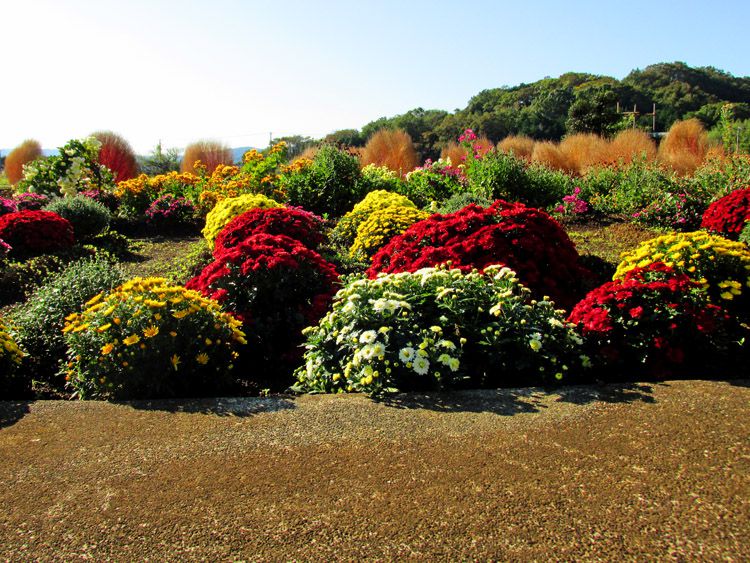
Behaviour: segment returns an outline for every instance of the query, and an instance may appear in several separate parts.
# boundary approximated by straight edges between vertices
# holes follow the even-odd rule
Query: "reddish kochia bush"
[[[579,256],[574,245],[562,228],[545,212],[516,203],[497,200],[489,209],[472,204],[452,214],[436,215],[414,224],[402,234],[395,237],[377,252],[367,273],[373,279],[379,272],[392,273],[407,271],[412,272],[424,267],[430,267],[450,261],[453,266],[467,272],[473,268],[480,270],[491,264],[502,264],[516,271],[520,280],[538,296],[548,295],[559,306],[566,308],[572,307],[580,296],[583,281],[589,277],[589,273],[579,262]]]
[[[70,222],[55,213],[48,211],[20,211],[0,216],[0,238],[7,242],[12,248],[12,256],[23,257],[48,253],[68,248],[74,244],[73,228]]]
[[[130,145],[124,138],[117,134],[110,131],[97,132],[92,135],[101,142],[101,145],[98,158],[99,163],[105,166],[111,170],[115,177],[115,183],[122,181],[131,179],[137,176],[139,170],[135,153]]]
[[[602,369],[622,368],[624,377],[639,377],[645,374],[659,377],[693,371],[697,375],[701,366],[715,368],[724,359],[729,359],[740,351],[736,341],[741,338],[737,321],[722,308],[709,303],[699,284],[658,261],[644,268],[637,268],[628,272],[625,278],[606,283],[590,292],[573,309],[568,320],[580,327],[590,355]],[[612,372],[607,372],[605,377],[612,377]]]
[[[216,239],[214,254],[216,256],[237,245],[250,236],[256,234],[285,235],[298,241],[315,251],[323,240],[323,219],[315,214],[298,207],[280,207],[267,209],[256,208],[243,213],[233,219],[225,226]]]
[[[292,383],[291,370],[301,356],[302,329],[318,322],[327,309],[337,289],[338,275],[333,265],[298,241],[283,235],[253,234],[235,246],[216,253],[214,262],[205,267],[201,274],[188,282],[186,286],[214,299],[243,322],[248,342],[239,359],[238,376],[257,385],[279,389]]]
[[[750,187],[734,191],[714,202],[708,207],[703,216],[701,227],[720,234],[733,240],[737,240],[745,225],[750,219]]]

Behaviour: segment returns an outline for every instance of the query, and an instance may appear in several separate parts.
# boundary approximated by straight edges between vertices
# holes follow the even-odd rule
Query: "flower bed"
[[[701,226],[703,228],[731,239],[737,240],[745,225],[750,219],[750,187],[736,190],[712,203],[704,213]]]
[[[68,248],[74,244],[74,233],[72,224],[55,213],[48,211],[20,211],[0,216],[0,238],[11,246],[13,255],[19,257],[31,256]]]
[[[521,281],[539,297],[547,295],[564,308],[571,307],[578,299],[587,272],[580,264],[575,247],[561,227],[544,212],[518,204],[513,204],[499,200],[487,209],[472,204],[459,211],[448,215],[434,215],[409,227],[403,234],[395,237],[375,254],[368,275],[373,278],[379,273],[411,271],[446,263],[465,271],[484,268],[493,264],[505,265],[515,270]]]
[[[297,370],[297,390],[321,392],[359,391],[377,393],[392,389],[400,390],[542,384],[574,379],[583,359],[580,354],[580,339],[549,300],[534,301],[509,268],[490,266],[483,273],[445,268],[426,268],[413,273],[384,274],[375,279],[354,278],[337,295],[332,309],[317,326],[307,330],[305,365]]]

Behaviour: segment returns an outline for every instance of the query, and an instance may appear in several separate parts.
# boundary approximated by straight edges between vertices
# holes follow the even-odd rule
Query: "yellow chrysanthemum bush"
[[[689,278],[702,284],[710,300],[746,322],[750,319],[750,250],[745,244],[701,231],[683,233],[674,233],[658,237],[645,241],[635,251],[623,253],[613,279],[622,279],[631,270],[658,262],[662,262],[677,272],[686,274]]]
[[[195,188],[200,180],[199,176],[191,173],[184,173],[170,172],[150,177],[144,174],[131,179],[119,182],[116,187],[114,193],[119,200],[120,207],[127,213],[134,215],[143,215],[154,200],[165,194],[186,197],[192,200],[196,198]]]
[[[202,233],[207,242],[210,249],[213,249],[216,238],[223,228],[234,218],[243,213],[252,209],[266,209],[278,207],[282,207],[282,204],[261,194],[246,194],[237,197],[229,198],[219,201],[206,217],[206,224]]]
[[[336,226],[331,233],[331,240],[348,248],[353,244],[357,236],[357,232],[360,225],[375,211],[379,209],[395,206],[406,207],[416,209],[416,205],[405,196],[392,192],[384,190],[375,190],[370,192],[346,214],[339,220]]]
[[[238,347],[246,342],[238,320],[221,310],[217,303],[181,286],[172,285],[164,278],[134,278],[106,294],[100,294],[88,301],[83,312],[70,315],[64,329],[69,361],[66,366],[66,379],[78,398],[134,399],[203,396],[215,395],[231,389],[233,381],[232,371]]]
[[[22,361],[24,354],[18,345],[1,318],[0,319],[0,400],[14,398],[18,390],[18,382],[14,376],[18,373],[18,369]]]
[[[305,364],[296,371],[296,390],[304,392],[365,392],[375,394],[390,390],[412,390],[531,385],[574,381],[582,375],[580,368],[590,360],[582,354],[582,340],[549,299],[533,300],[529,291],[509,268],[493,265],[479,271],[464,272],[444,266],[394,274],[383,274],[373,280],[353,275],[335,297],[332,309],[316,326],[306,329]]]
[[[397,205],[374,210],[368,218],[359,225],[356,238],[350,249],[350,255],[355,256],[362,255],[371,257],[393,237],[401,234],[414,223],[428,218],[430,214],[415,208]]]

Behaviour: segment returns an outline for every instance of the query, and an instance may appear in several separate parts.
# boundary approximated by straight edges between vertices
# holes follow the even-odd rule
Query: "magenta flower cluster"
[[[589,205],[584,199],[580,198],[581,187],[575,187],[572,194],[564,196],[561,203],[555,208],[555,212],[564,215],[581,215],[587,213],[591,207]]]

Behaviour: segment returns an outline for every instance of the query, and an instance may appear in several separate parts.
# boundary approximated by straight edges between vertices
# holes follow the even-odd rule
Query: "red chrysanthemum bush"
[[[0,216],[0,239],[2,239],[12,247],[12,254],[17,257],[26,257],[48,253],[71,247],[75,243],[73,227],[70,222],[53,212],[39,210],[37,211],[20,211]]]
[[[302,329],[316,323],[325,313],[337,289],[339,276],[333,265],[299,241],[283,235],[253,234],[232,247],[216,253],[214,262],[205,267],[201,274],[188,282],[186,286],[218,301],[224,309],[242,320],[249,344],[241,353],[238,371],[240,377],[254,384],[279,389],[292,383],[292,369],[301,356]]]
[[[325,238],[322,233],[324,224],[323,219],[315,214],[298,207],[256,208],[245,212],[232,219],[222,230],[217,237],[215,242],[214,255],[218,256],[226,251],[239,245],[243,241],[254,234],[284,235],[299,241],[312,250],[316,250]]]
[[[572,307],[580,297],[582,282],[588,278],[588,271],[581,265],[574,245],[562,228],[545,212],[516,203],[499,200],[487,208],[472,204],[454,213],[443,215],[436,214],[411,226],[402,234],[395,237],[375,254],[368,274],[372,279],[379,273],[413,272],[421,268],[447,263],[466,272],[474,268],[481,270],[492,264],[504,265],[514,270],[523,284],[527,285],[537,297],[548,296],[559,306],[566,308]]]
[[[606,377],[619,376],[630,378],[644,376],[660,377],[677,374],[706,376],[701,368],[715,368],[741,351],[737,341],[741,339],[739,322],[724,309],[710,303],[700,284],[660,262],[631,270],[621,279],[606,283],[590,292],[573,309],[568,320],[580,327],[590,357],[595,359],[600,369],[606,369]]]
[[[99,131],[91,135],[101,142],[98,158],[98,162],[105,166],[113,172],[115,183],[135,178],[138,174],[139,169],[137,161],[136,155],[130,144],[122,136],[110,131]]]
[[[706,210],[703,215],[701,227],[708,230],[722,235],[733,240],[737,240],[745,225],[750,219],[750,187],[735,190],[712,203]]]

